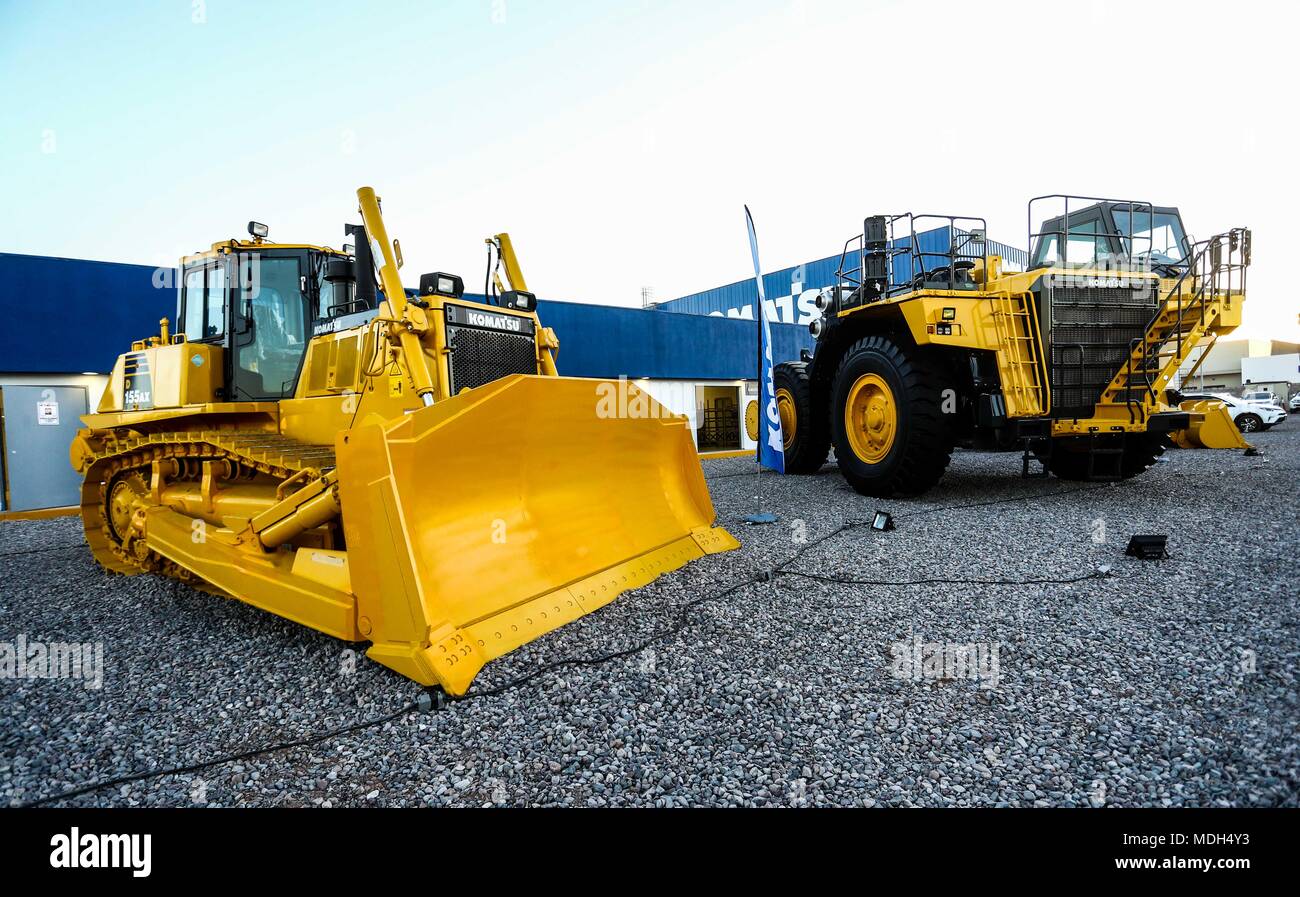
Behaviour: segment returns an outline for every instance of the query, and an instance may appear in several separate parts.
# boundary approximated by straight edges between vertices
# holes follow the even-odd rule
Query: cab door
[[[264,253],[241,253],[236,322],[232,342],[232,399],[238,401],[278,400],[293,393],[310,334],[309,303],[304,291],[304,273],[300,254],[272,254]]]

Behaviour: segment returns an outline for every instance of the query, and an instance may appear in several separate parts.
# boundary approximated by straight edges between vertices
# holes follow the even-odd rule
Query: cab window
[[[1072,265],[1090,265],[1096,263],[1098,259],[1108,254],[1107,245],[1107,237],[1097,217],[1086,221],[1071,221],[1066,242],[1065,258],[1062,259],[1059,247],[1060,233],[1048,233],[1040,240],[1035,259],[1035,266],[1061,264],[1062,262]],[[1057,222],[1058,229],[1062,226]]]
[[[225,300],[226,282],[224,266],[219,265],[206,269],[205,302],[206,309],[203,335],[204,339],[221,336],[225,331]]]
[[[292,391],[307,344],[309,329],[307,301],[303,294],[299,262],[296,257],[263,257],[248,259],[242,286],[244,319],[236,347],[236,394],[243,398],[279,398]]]
[[[182,331],[191,339],[197,340],[201,338],[204,326],[204,317],[205,305],[199,298],[203,295],[204,281],[204,272],[202,268],[188,270],[185,275],[183,296],[184,312]]]
[[[224,266],[216,263],[204,266],[187,269],[184,279],[183,304],[183,331],[189,340],[198,341],[221,337],[225,332],[225,313],[226,279]]]
[[[1184,231],[1177,215],[1168,213],[1149,214],[1141,210],[1134,212],[1115,210],[1114,215],[1118,231],[1126,244],[1126,250],[1133,259],[1148,260],[1156,264],[1172,265],[1181,263],[1184,259]]]
[[[1068,264],[1087,265],[1095,263],[1098,258],[1106,254],[1105,236],[1100,233],[1099,220],[1094,219],[1077,225],[1072,225],[1068,234],[1066,260]]]

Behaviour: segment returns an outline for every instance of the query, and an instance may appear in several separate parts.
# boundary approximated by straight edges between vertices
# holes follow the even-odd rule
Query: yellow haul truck
[[[1022,447],[1022,472],[1079,480],[1122,480],[1147,470],[1176,434],[1190,443],[1221,428],[1221,420],[1204,427],[1206,415],[1223,415],[1222,407],[1180,406],[1168,388],[1193,351],[1240,324],[1251,232],[1237,228],[1196,244],[1187,238],[1177,209],[1142,202],[1056,195],[1030,201],[1028,271],[1012,271],[1000,256],[988,254],[984,219],[947,215],[890,215],[865,218],[863,233],[845,242],[835,286],[822,292],[817,304],[823,314],[811,326],[816,348],[775,371],[776,400],[784,431],[786,472],[809,473],[822,467],[833,444],[840,471],[859,493],[880,496],[921,493],[939,483],[955,445],[1000,449]]]
[[[71,462],[84,476],[81,509],[87,543],[103,567],[124,574],[156,572],[235,598],[350,642],[369,642],[368,656],[418,682],[461,695],[485,663],[702,555],[738,547],[716,518],[686,421],[644,398],[653,413],[633,418],[601,416],[604,381],[557,376],[555,332],[542,327],[506,234],[488,240],[494,289],[487,305],[465,299],[461,278],[441,273],[422,275],[418,295],[407,297],[399,278],[401,246],[387,237],[374,191],[362,187],[354,254],[310,245],[271,243],[264,226],[250,222],[251,240],[229,240],[182,261],[177,331],[142,340],[119,358],[102,401],[72,445]]]

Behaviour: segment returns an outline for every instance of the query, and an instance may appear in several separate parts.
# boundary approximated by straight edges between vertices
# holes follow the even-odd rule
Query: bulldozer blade
[[[1175,444],[1182,448],[1237,449],[1250,449],[1250,445],[1242,436],[1226,406],[1221,402],[1206,400],[1194,400],[1181,403],[1180,409],[1190,413],[1191,424],[1187,429],[1174,431],[1171,435]]]
[[[367,423],[340,434],[336,446],[341,506],[359,629],[372,644],[367,655],[416,681],[462,695],[484,664],[705,554],[735,549],[740,544],[714,521],[715,513],[685,418],[671,414],[629,383],[547,376],[513,375],[384,423]],[[608,401],[620,388],[628,401]]]

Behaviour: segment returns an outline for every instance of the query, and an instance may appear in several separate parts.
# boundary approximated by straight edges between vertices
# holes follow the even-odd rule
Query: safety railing
[[[837,283],[859,298],[858,303],[927,287],[939,289],[966,289],[972,282],[963,272],[971,269],[987,255],[986,221],[973,216],[907,212],[898,214],[871,216],[864,220],[863,232],[845,241],[837,271]]]
[[[1049,194],[1032,198],[1027,206],[1027,244],[1030,267],[1043,264],[1071,264],[1069,248],[1071,242],[1093,242],[1092,262],[1098,254],[1096,248],[1098,244],[1107,245],[1106,256],[1110,256],[1111,241],[1120,248],[1120,257],[1131,261],[1141,256],[1135,247],[1144,240],[1148,258],[1154,248],[1156,208],[1152,203],[1133,200],[1062,194]],[[1106,216],[1092,214],[1099,203],[1127,213],[1130,225],[1128,234],[1117,228],[1111,231]],[[1055,237],[1057,258],[1040,259],[1040,241]],[[1057,203],[1055,214],[1042,213],[1042,204]],[[1082,230],[1082,225],[1095,220],[1094,230]],[[1041,229],[1035,230],[1035,220],[1041,221]],[[1035,209],[1040,210],[1036,220]],[[1057,227],[1048,227],[1057,221]]]

